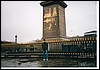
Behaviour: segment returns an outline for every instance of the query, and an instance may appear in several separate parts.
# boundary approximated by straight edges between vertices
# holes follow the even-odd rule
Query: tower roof
[[[49,5],[58,4],[65,8],[67,7],[67,4],[65,2],[61,1],[44,1],[39,4],[44,7]]]

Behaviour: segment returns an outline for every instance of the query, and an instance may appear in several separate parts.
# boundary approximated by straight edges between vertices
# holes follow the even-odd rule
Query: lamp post
[[[17,35],[15,35],[15,43],[17,43]]]

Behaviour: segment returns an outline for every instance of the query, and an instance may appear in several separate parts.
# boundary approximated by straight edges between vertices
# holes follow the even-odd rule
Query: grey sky
[[[14,41],[14,37],[17,33],[18,37],[18,42],[28,42],[34,40],[43,38],[42,37],[42,28],[43,30],[42,26],[43,22],[42,23],[43,19],[43,10],[42,6],[39,5],[40,1],[1,1],[1,40],[12,41]],[[83,35],[84,33],[85,32],[93,30],[97,30],[96,13],[96,7],[97,9],[96,1],[63,1],[65,2],[69,5],[68,6],[65,10],[66,24],[66,30],[67,36],[70,36]]]

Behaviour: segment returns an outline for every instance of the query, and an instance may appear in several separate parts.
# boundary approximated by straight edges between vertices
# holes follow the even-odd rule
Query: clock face
[[[43,17],[44,21],[43,19],[44,27],[44,31],[53,31],[55,26],[57,25],[57,11],[56,7],[46,7],[48,8],[44,8],[44,16]]]

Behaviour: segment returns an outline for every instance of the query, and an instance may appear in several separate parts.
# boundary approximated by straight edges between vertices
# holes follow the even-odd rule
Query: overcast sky
[[[41,1],[1,1],[1,40],[4,41],[12,41],[13,43],[14,39],[14,36],[17,35],[18,35],[18,42],[28,42],[33,40],[40,39],[42,38],[43,16],[43,7],[39,5]],[[95,1],[63,1],[68,4],[67,8],[65,9],[66,25],[66,30],[67,36],[74,36],[78,35],[80,36],[84,35],[84,32],[95,30],[97,30],[97,9],[96,11],[97,6],[97,2]]]

